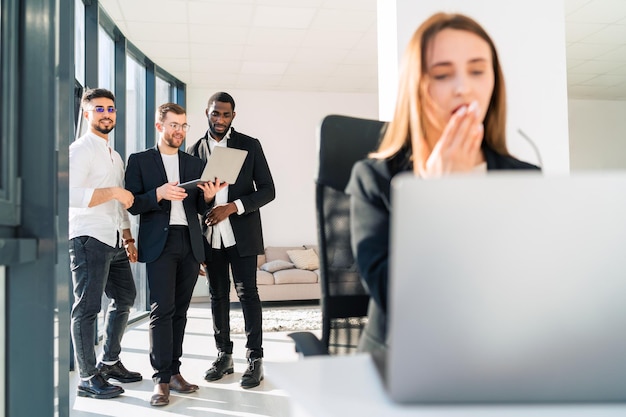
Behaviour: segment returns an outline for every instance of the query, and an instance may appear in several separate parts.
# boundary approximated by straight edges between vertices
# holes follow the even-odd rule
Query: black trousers
[[[167,240],[163,251],[157,260],[146,264],[147,277],[149,285],[151,306],[149,330],[150,342],[150,361],[154,370],[153,379],[155,383],[168,383],[171,376],[180,373],[183,340],[187,319],[187,313],[199,271],[199,264],[193,255],[188,228],[184,226],[170,226]]]
[[[218,249],[211,249],[211,261],[207,263],[207,268],[211,301],[212,315],[214,326],[214,336],[218,351],[232,354],[233,344],[230,338],[230,325],[229,321],[230,305],[229,296],[230,286],[229,265],[232,272],[234,285],[242,307],[247,341],[246,345],[248,358],[263,358],[262,341],[262,312],[256,280],[256,272],[257,256],[240,257],[237,248],[233,247]]]

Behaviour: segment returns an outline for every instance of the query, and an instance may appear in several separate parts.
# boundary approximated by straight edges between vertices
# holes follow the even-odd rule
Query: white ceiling
[[[153,61],[184,82],[197,88],[240,89],[377,93],[377,73],[376,0],[99,0],[102,6],[128,39]],[[568,86],[569,97],[584,99],[626,100],[626,0],[565,0]]]

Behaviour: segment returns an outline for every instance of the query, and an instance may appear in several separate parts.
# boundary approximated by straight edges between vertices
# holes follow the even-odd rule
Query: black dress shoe
[[[262,359],[260,358],[252,359],[254,358],[248,358],[248,367],[242,376],[240,383],[242,388],[252,388],[258,386],[263,379],[263,370]]]
[[[150,400],[150,406],[164,406],[169,404],[169,398],[170,394],[169,389],[169,383],[157,383],[154,388],[153,393]]]
[[[188,383],[180,374],[176,374],[171,376],[170,380],[169,385],[170,390],[180,393],[193,393],[199,389],[198,385]]]
[[[104,379],[108,380],[112,378],[120,382],[124,383],[141,381],[143,379],[141,374],[137,372],[130,371],[126,369],[119,359],[115,364],[111,365],[107,365],[101,362],[97,364],[97,368]]]
[[[101,375],[97,374],[88,380],[81,380],[78,386],[77,395],[81,397],[89,397],[99,399],[107,399],[116,397],[125,392],[122,387],[110,384]]]
[[[208,381],[215,381],[220,379],[226,374],[232,374],[234,371],[234,367],[232,358],[232,354],[220,352],[217,359],[213,363],[211,368],[205,372],[204,379]]]

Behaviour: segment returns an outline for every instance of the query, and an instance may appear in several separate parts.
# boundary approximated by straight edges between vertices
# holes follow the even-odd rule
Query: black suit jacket
[[[234,214],[229,217],[235,237],[237,250],[240,256],[252,256],[264,253],[264,247],[261,220],[259,209],[275,198],[275,187],[270,170],[259,140],[235,131],[232,129],[227,143],[228,147],[247,150],[248,153],[235,184],[230,184],[228,188],[228,203],[240,199],[245,211],[242,215]],[[188,149],[189,153],[206,161],[208,157],[200,146],[201,141],[208,141],[208,132]],[[207,261],[210,261],[210,250],[207,250]]]
[[[156,189],[168,181],[164,165],[159,151],[157,147],[130,155],[125,175],[125,188],[134,195],[134,203],[128,210],[131,214],[140,215],[140,223],[138,237],[138,262],[151,262],[157,259],[163,250],[168,235],[171,205],[171,201],[164,199],[157,203]],[[204,215],[207,209],[202,192],[198,187],[187,191],[188,195],[183,201],[184,208],[189,228],[192,249],[194,256],[199,263],[204,262],[204,255],[203,238],[198,215]],[[179,159],[180,183],[200,178],[206,162],[179,150],[178,155]]]

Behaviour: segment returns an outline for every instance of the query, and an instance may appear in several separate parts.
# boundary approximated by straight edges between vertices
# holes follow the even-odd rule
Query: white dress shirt
[[[117,200],[111,200],[93,207],[88,207],[95,189],[114,187],[124,187],[124,164],[120,156],[115,150],[110,148],[108,141],[92,133],[88,132],[69,146],[69,239],[85,235],[95,238],[112,247],[118,246],[121,242],[122,230],[130,228],[128,213]]]
[[[161,153],[161,157],[164,165],[168,182],[180,182],[179,158],[178,153],[171,155]],[[188,226],[188,223],[184,209],[183,201],[173,200],[171,202],[170,218],[169,225],[181,225]]]
[[[206,237],[210,239],[212,248],[220,250],[222,242],[224,247],[230,247],[236,244],[234,233],[229,218],[228,218],[214,226],[209,226],[208,229],[209,236]],[[227,142],[230,136],[230,130],[219,143],[209,135],[208,142],[210,153],[217,146],[227,147]],[[228,186],[217,192],[215,198],[215,206],[225,204],[228,202]],[[246,212],[240,199],[233,202],[237,205],[237,214],[240,215]]]

